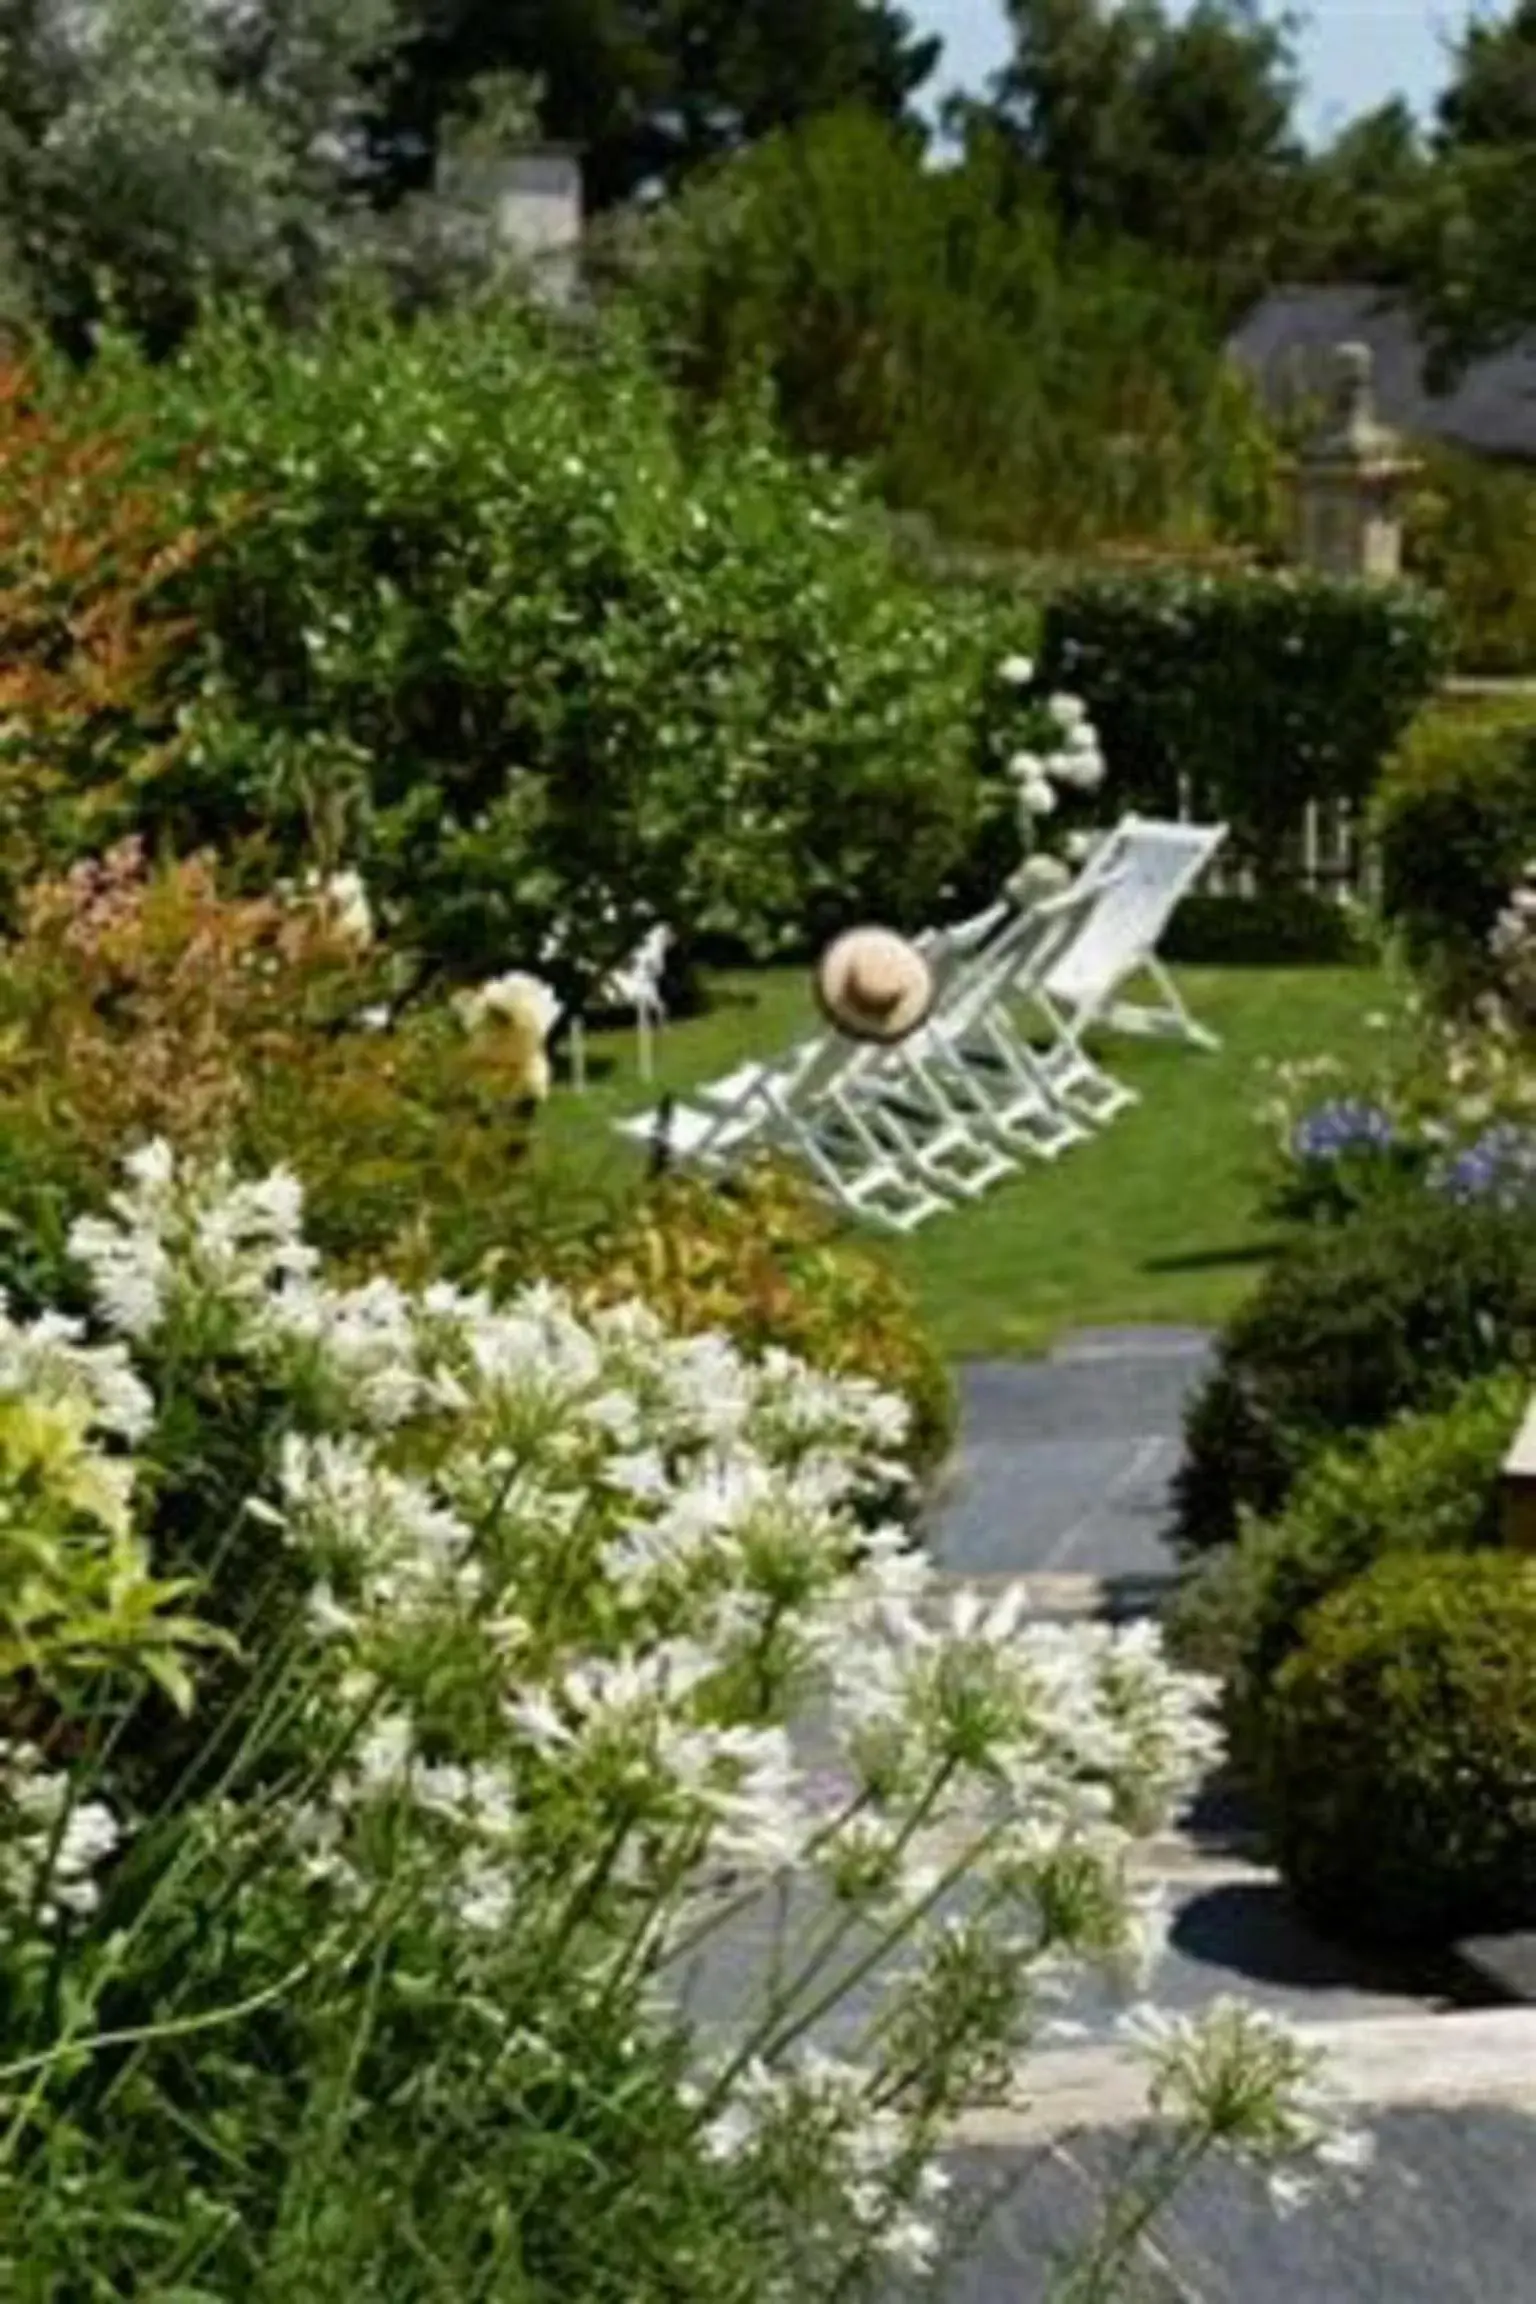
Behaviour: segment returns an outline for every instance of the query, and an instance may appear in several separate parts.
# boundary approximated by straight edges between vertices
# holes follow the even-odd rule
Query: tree
[[[891,121],[909,117],[909,100],[937,63],[941,41],[915,37],[909,20],[891,0],[493,0],[445,0],[442,9],[406,47],[379,107],[375,130],[380,156],[402,185],[426,181],[445,121],[463,104],[466,89],[485,73],[513,72],[538,79],[544,132],[582,148],[590,201],[603,209],[652,186],[672,186],[707,161],[782,127],[846,103],[862,103]]]
[[[1452,154],[1476,147],[1529,147],[1536,139],[1536,0],[1522,0],[1510,16],[1496,23],[1470,22],[1455,53],[1454,73],[1437,107],[1441,150]]]
[[[1266,16],[1254,0],[1201,0],[1179,17],[1157,0],[1009,0],[1016,54],[995,83],[987,113],[1006,132],[1021,160],[1046,182],[1066,224],[1141,240],[1199,268],[1225,299],[1239,299],[1257,286],[1291,198],[1302,156],[1293,121],[1298,87],[1291,20]]]
[[[1296,216],[1286,251],[1286,268],[1294,278],[1310,281],[1352,281],[1375,285],[1401,285],[1412,279],[1416,260],[1416,241],[1431,188],[1433,161],[1417,121],[1405,100],[1395,99],[1347,124],[1333,142],[1309,162],[1298,184]]]
[[[781,421],[798,446],[869,464],[888,502],[932,518],[950,534],[1042,549],[1133,537],[1201,541],[1231,533],[1252,519],[1268,468],[1252,412],[1222,357],[1219,332],[1182,271],[1136,243],[1102,244],[1082,232],[1072,236],[995,140],[976,133],[963,165],[936,170],[900,131],[864,112],[823,116],[722,163],[654,218],[629,223],[631,281],[653,342],[692,395],[706,405],[766,377]]]
[[[106,305],[159,348],[177,340],[209,289],[293,297],[321,274],[367,185],[364,66],[376,74],[399,40],[394,0],[224,0],[101,0],[88,11],[63,0],[0,0],[0,212],[6,218],[2,298],[10,316],[38,321],[78,351]]]
[[[1419,234],[1417,288],[1443,373],[1455,370],[1477,353],[1496,348],[1536,326],[1536,272],[1530,257],[1536,245],[1536,0],[1524,0],[1502,23],[1469,25],[1455,53],[1453,75],[1438,110],[1434,183]]]

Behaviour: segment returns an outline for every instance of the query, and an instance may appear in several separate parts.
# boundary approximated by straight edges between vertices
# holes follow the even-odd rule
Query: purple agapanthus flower
[[[1397,1141],[1397,1132],[1389,1113],[1361,1099],[1347,1098],[1326,1102],[1300,1118],[1292,1131],[1291,1148],[1294,1158],[1304,1162],[1334,1162],[1347,1155],[1388,1151]]]
[[[1436,1172],[1435,1185],[1451,1199],[1466,1203],[1481,1201],[1504,1206],[1515,1206],[1536,1195],[1536,1130],[1506,1121],[1491,1128]]]

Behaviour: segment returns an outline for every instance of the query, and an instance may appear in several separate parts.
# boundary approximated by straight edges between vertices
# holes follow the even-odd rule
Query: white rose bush
[[[1017,653],[1002,658],[989,689],[982,752],[983,809],[975,865],[986,885],[976,891],[992,902],[1005,886],[1016,901],[1027,902],[1067,884],[1072,868],[1092,846],[1093,830],[1082,822],[1084,810],[1105,784],[1106,766],[1100,738],[1085,704],[1073,694],[1046,691],[1034,661]]]
[[[248,1180],[146,1147],[108,1210],[73,1231],[86,1319],[0,1320],[0,1477],[10,1533],[35,1565],[2,1586],[13,1632],[31,1579],[52,1577],[58,1604],[11,1659],[0,1739],[0,2283],[7,2294],[222,2297],[787,2300],[876,2296],[944,2258],[947,2132],[963,2106],[1027,2087],[1027,2055],[1085,1966],[1136,1982],[1157,1943],[1157,1913],[1133,1863],[1212,1755],[1207,1687],[1166,1663],[1154,1632],[1031,1624],[1020,1595],[940,1603],[925,1559],[882,1511],[905,1471],[903,1404],[774,1352],[750,1362],[718,1336],[675,1337],[638,1303],[589,1312],[542,1283],[508,1298],[329,1278],[304,1236],[302,1194],[286,1174]],[[1247,2153],[1288,2186],[1352,2150],[1318,2108],[1311,2065],[1225,2015],[1159,2046],[1153,2088],[1184,2172],[1217,2144]],[[690,2014],[688,1980],[704,1960],[726,1968],[763,1913],[784,1914],[769,1973],[710,2023]]]

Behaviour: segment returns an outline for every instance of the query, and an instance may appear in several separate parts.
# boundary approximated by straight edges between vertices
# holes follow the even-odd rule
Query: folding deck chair
[[[754,1153],[778,1149],[801,1159],[823,1190],[850,1213],[902,1234],[955,1204],[928,1176],[907,1166],[900,1144],[872,1123],[872,1114],[848,1081],[861,1070],[869,1049],[828,1033],[801,1044],[787,1059],[775,1064],[750,1064],[699,1093],[699,1103],[677,1102],[615,1124],[630,1139],[653,1144],[662,1136],[679,1161],[711,1172],[726,1169]]]
[[[636,1020],[639,1077],[649,1085],[654,1076],[654,1040],[667,1019],[662,990],[667,960],[674,940],[672,931],[663,924],[651,928],[631,956],[598,987],[597,1007],[632,1011]],[[573,1084],[579,1091],[586,1087],[585,1027],[581,1016],[575,1016],[569,1025]]]
[[[1145,1036],[1173,1037],[1210,1051],[1220,1047],[1219,1039],[1192,1017],[1156,950],[1173,914],[1227,838],[1227,827],[1177,824],[1128,816],[1101,844],[1084,867],[1076,886],[1098,889],[1100,901],[1080,934],[1066,948],[1040,988],[1041,1002],[1063,1038],[1076,1051],[1092,1027],[1102,1025]],[[1131,1002],[1121,997],[1124,988],[1142,974],[1150,977],[1161,996],[1160,1002]]]
[[[1043,1157],[1054,1157],[1136,1100],[1135,1093],[1113,1078],[1086,1053],[1044,995],[1044,985],[1085,933],[1116,884],[1108,873],[1031,903],[985,945],[966,995],[933,1025],[945,1039],[953,1077],[983,1121]],[[1034,1029],[1044,1025],[1044,1046],[1038,1044]]]

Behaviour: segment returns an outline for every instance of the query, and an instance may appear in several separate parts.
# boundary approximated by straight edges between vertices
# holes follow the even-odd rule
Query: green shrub
[[[395,937],[453,973],[536,964],[550,931],[565,930],[560,989],[579,994],[630,948],[644,922],[664,916],[682,933],[725,932],[759,955],[873,912],[906,926],[925,916],[969,834],[977,700],[997,655],[988,610],[900,575],[856,482],[790,456],[755,417],[723,418],[685,446],[675,399],[621,332],[562,339],[509,302],[402,323],[353,297],[301,339],[232,317],[203,328],[172,366],[151,371],[120,347],[58,395],[76,423],[106,423],[153,406],[153,436],[140,454],[191,525],[219,532],[174,592],[198,630],[200,690],[178,756],[135,787],[143,824],[181,847],[261,833],[273,858],[361,866]]]
[[[1459,672],[1487,676],[1519,675],[1536,669],[1536,479],[1510,465],[1440,447],[1428,458],[1423,483],[1409,504],[1405,540],[1409,572],[1444,597],[1450,623],[1453,658]]]
[[[1280,880],[1307,801],[1365,801],[1393,747],[1436,682],[1444,663],[1444,621],[1433,599],[1408,587],[1387,588],[1288,573],[1223,575],[1164,573],[1090,576],[1058,593],[1047,608],[1042,655],[1049,678],[1083,697],[1103,735],[1116,804],[1163,816],[1177,812],[1182,796],[1198,816],[1229,822],[1235,855],[1251,863],[1263,884]]]
[[[1300,1904],[1327,1928],[1345,1937],[1393,1945],[1439,1945],[1464,1934],[1536,1923],[1536,1562],[1505,1553],[1480,1558],[1389,1559],[1322,1605],[1310,1620],[1305,1641],[1275,1679],[1266,1728],[1263,1784],[1279,1863]]]
[[[1517,879],[1536,850],[1536,717],[1526,705],[1521,719],[1429,715],[1414,729],[1377,796],[1375,817],[1382,858],[1384,912],[1400,931],[1411,959],[1434,973],[1454,998],[1476,993],[1491,975],[1488,939]]]
[[[1274,1675],[1297,1645],[1310,1609],[1388,1555],[1477,1550],[1500,1541],[1499,1472],[1528,1395],[1528,1379],[1502,1373],[1466,1386],[1447,1406],[1404,1416],[1360,1445],[1329,1450],[1302,1475],[1282,1515],[1272,1523],[1249,1521],[1235,1546],[1209,1560],[1180,1599],[1176,1631],[1181,1654],[1224,1682],[1229,1723],[1241,1751],[1251,1751],[1255,1725]]]
[[[1279,1512],[1299,1475],[1324,1446],[1351,1434],[1367,1435],[1401,1413],[1442,1403],[1462,1382],[1536,1355],[1536,1234],[1526,1214],[1421,1195],[1391,1196],[1365,1207],[1351,1220],[1302,1236],[1278,1261],[1223,1336],[1217,1367],[1187,1413],[1185,1459],[1177,1482],[1177,1536],[1185,1548],[1201,1550],[1235,1541],[1244,1508],[1267,1517]]]
[[[1345,966],[1368,963],[1374,950],[1369,927],[1358,908],[1298,887],[1249,896],[1193,894],[1180,904],[1160,949],[1167,960],[1188,965],[1277,967],[1282,966]]]

